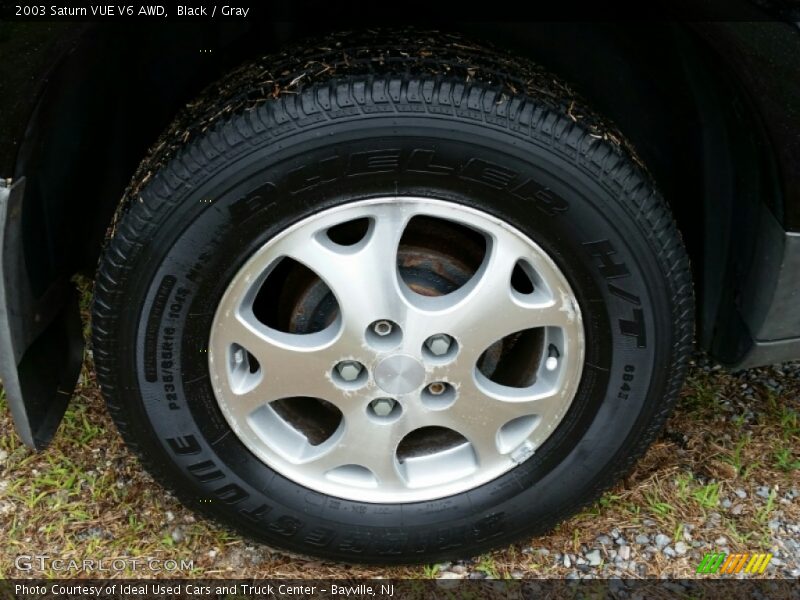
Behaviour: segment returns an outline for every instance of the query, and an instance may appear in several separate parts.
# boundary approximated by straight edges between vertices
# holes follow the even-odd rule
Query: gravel
[[[655,538],[655,544],[658,549],[662,550],[670,543],[671,539],[669,536],[659,533]]]
[[[756,490],[756,495],[766,499],[770,496],[772,489],[767,486],[759,486]]]
[[[451,571],[440,572],[437,576],[440,579],[463,579],[465,575],[455,573]]]
[[[602,559],[599,550],[595,549],[585,554],[586,559],[589,565],[594,566],[598,566],[602,564]]]
[[[596,541],[600,544],[606,546],[608,546],[612,544],[612,538],[606,535],[601,535],[596,538]]]

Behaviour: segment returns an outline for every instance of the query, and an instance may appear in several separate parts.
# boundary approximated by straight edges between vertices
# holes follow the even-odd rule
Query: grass
[[[795,459],[795,453],[789,448],[783,448],[773,453],[775,460],[775,466],[785,471],[791,471],[800,469],[800,460]]]
[[[660,495],[656,492],[646,493],[644,495],[647,500],[649,509],[656,515],[663,517],[667,517],[674,511],[674,507],[667,501],[662,500]]]
[[[422,576],[427,579],[431,579],[436,578],[439,572],[440,568],[436,563],[432,565],[424,565],[422,568]]]
[[[599,547],[605,565],[613,563],[595,539],[616,529],[632,548],[631,559],[644,566],[648,576],[693,577],[703,553],[717,550],[716,538],[726,536],[730,552],[770,551],[776,543],[768,524],[775,518],[800,523],[800,499],[785,500],[783,493],[800,487],[800,421],[798,417],[800,382],[782,378],[784,388],[779,395],[758,382],[719,370],[692,368],[679,405],[662,434],[625,480],[548,535],[477,557],[464,557],[465,569],[491,577],[563,577],[576,567],[566,568],[557,556]],[[16,555],[34,552],[65,558],[144,557],[194,560],[194,569],[179,575],[211,577],[361,577],[436,578],[443,569],[439,564],[376,569],[302,558],[253,544],[185,509],[148,476],[122,442],[106,412],[93,373],[91,360],[87,358],[76,392],[52,445],[45,452],[33,453],[23,446],[13,429],[3,392],[0,388],[0,526],[4,543],[0,553],[0,577],[21,576],[14,566]],[[660,533],[688,543],[691,551],[670,561],[660,556],[647,560],[633,540],[638,533]],[[742,399],[742,384],[751,385],[753,400]],[[772,490],[765,499],[755,493],[760,485]],[[762,379],[780,376],[764,368]],[[737,497],[736,490],[745,490],[745,498]],[[55,576],[52,571],[33,575]]]
[[[478,559],[475,565],[475,570],[482,573],[492,579],[498,579],[500,578],[497,565],[492,555],[484,555]]]
[[[699,506],[704,509],[715,509],[719,503],[719,483],[711,483],[706,485],[698,487],[692,494],[692,496]]]
[[[776,491],[773,487],[770,492],[767,498],[766,504],[757,511],[756,518],[760,523],[764,523],[768,521],[774,510],[775,506]]]

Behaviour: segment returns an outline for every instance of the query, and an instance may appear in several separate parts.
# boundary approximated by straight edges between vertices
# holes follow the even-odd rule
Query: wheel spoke
[[[383,425],[377,425],[369,419],[363,409],[355,406],[344,414],[341,434],[330,444],[330,449],[313,458],[307,465],[323,476],[334,469],[348,465],[355,465],[368,469],[377,481],[378,485],[390,488],[402,488],[406,486],[397,467],[396,458],[397,447],[406,432],[402,422]]]
[[[511,285],[511,276],[515,265],[526,250],[513,243],[494,242],[481,267],[470,282],[461,289],[444,319],[440,329],[459,332],[459,341],[467,356],[475,361],[487,347],[508,335],[532,328],[549,326],[571,328],[575,326],[575,312],[568,298],[556,293],[538,293],[529,298],[514,291]]]
[[[498,443],[498,433],[503,426],[520,417],[535,415],[542,421],[547,421],[558,411],[563,409],[560,393],[551,387],[532,388],[523,393],[519,390],[504,388],[508,393],[497,391],[490,396],[478,386],[462,386],[458,399],[452,408],[441,411],[435,411],[431,413],[432,424],[450,428],[462,435],[471,443],[478,457],[479,463],[483,464],[496,458],[501,452]]]
[[[400,293],[400,281],[397,269],[397,252],[401,235],[411,214],[400,205],[396,206],[390,204],[377,207],[371,211],[369,228],[364,238],[353,246],[340,246],[331,241],[323,232],[300,235],[288,245],[287,256],[296,260],[315,272],[331,290],[336,298],[346,327],[357,329],[359,334],[367,324],[377,319],[388,318],[398,321],[405,320],[407,309]]]
[[[252,315],[232,313],[220,319],[218,325],[219,345],[222,355],[212,357],[213,364],[220,363],[217,373],[222,373],[228,370],[230,348],[238,346],[250,353],[258,361],[259,372],[250,377],[245,377],[242,385],[234,386],[234,373],[229,369],[227,377],[219,376],[216,384],[228,386],[235,400],[230,408],[232,412],[245,416],[267,403],[277,399],[302,396],[328,399],[334,401],[340,394],[327,376],[335,362],[336,351],[335,332],[331,329],[308,335],[289,334],[270,329],[255,320]],[[305,372],[306,376],[298,377],[297,372]]]

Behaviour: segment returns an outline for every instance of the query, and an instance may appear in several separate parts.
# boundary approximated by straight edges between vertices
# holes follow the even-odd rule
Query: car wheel
[[[660,429],[680,389],[692,332],[692,294],[687,258],[669,210],[629,149],[589,119],[579,119],[565,86],[549,93],[514,83],[488,51],[462,69],[428,56],[422,68],[397,69],[373,60],[368,69],[340,68],[310,78],[292,93],[275,93],[227,114],[184,143],[139,186],[116,227],[98,271],[94,309],[94,357],[101,387],[120,430],[156,478],[192,506],[261,541],[302,553],[357,562],[420,562],[469,556],[546,530],[592,500],[629,468]]]

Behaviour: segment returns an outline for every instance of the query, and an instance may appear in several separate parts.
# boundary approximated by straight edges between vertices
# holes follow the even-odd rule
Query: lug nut
[[[370,403],[370,407],[375,415],[381,417],[386,417],[393,411],[396,404],[396,401],[390,398],[383,398],[374,400]]]
[[[337,370],[342,379],[349,382],[355,381],[361,373],[363,366],[358,361],[341,361],[336,367]]]
[[[428,385],[427,390],[431,395],[438,396],[444,393],[447,388],[447,384],[442,382],[435,382]]]
[[[373,325],[373,330],[376,335],[383,337],[389,335],[393,330],[394,326],[390,321],[386,320],[378,320]]]
[[[438,334],[430,337],[426,340],[425,345],[434,356],[443,356],[449,351],[452,344],[452,338],[445,334]]]

